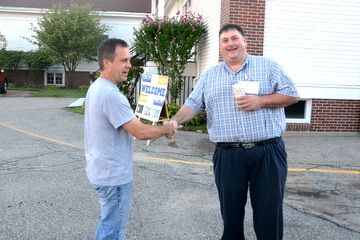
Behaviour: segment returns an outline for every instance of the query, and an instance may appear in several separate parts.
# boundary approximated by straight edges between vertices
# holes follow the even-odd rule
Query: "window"
[[[286,121],[288,122],[295,123],[310,123],[311,113],[311,109],[312,101],[310,100],[299,100],[299,102],[289,106],[285,108]]]
[[[191,6],[191,0],[185,0],[183,6],[183,11],[184,13],[190,10]]]
[[[46,72],[45,75],[45,85],[50,85],[65,86],[64,79],[64,74],[61,72]]]

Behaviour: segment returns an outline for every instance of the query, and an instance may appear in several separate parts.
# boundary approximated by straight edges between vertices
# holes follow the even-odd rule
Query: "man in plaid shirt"
[[[222,240],[235,240],[244,239],[244,230],[243,226],[248,189],[250,190],[251,203],[253,210],[254,228],[258,240],[278,240],[283,238],[283,201],[287,170],[287,156],[282,136],[286,128],[284,108],[299,101],[299,96],[294,84],[283,68],[275,61],[267,57],[249,55],[246,50],[247,44],[242,27],[235,24],[226,24],[219,31],[220,48],[224,61],[208,69],[200,78],[195,88],[179,111],[167,124],[172,124],[176,127],[181,124],[190,120],[206,109],[207,123],[210,140],[217,145],[213,157],[215,181],[217,186],[224,227]],[[245,95],[234,97],[233,84],[242,84]]]

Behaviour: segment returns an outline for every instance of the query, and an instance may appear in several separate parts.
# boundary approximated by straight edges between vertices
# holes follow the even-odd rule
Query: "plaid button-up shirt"
[[[253,111],[246,111],[236,108],[234,95],[232,85],[242,81],[254,81],[259,82],[259,96],[277,93],[293,97],[299,97],[298,93],[294,84],[281,65],[269,58],[248,55],[241,69],[235,73],[224,61],[208,69],[199,79],[193,91],[185,102],[187,106],[200,113],[206,110],[207,118],[207,127],[211,142],[255,142],[281,136],[286,129],[286,125],[284,108],[263,108]]]

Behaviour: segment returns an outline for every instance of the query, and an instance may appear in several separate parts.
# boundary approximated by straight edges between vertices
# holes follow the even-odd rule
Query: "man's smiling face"
[[[226,62],[230,65],[242,63],[245,60],[246,56],[246,51],[247,43],[245,37],[240,34],[236,29],[231,29],[220,34],[220,50],[223,57]]]

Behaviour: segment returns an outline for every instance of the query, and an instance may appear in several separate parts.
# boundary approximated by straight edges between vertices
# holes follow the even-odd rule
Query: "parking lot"
[[[0,114],[0,183],[0,239],[92,239],[99,216],[100,209],[95,191],[90,187],[85,174],[85,163],[83,145],[83,116],[64,110],[74,99],[36,98],[12,97],[0,95],[2,110]],[[187,132],[179,131],[174,144],[169,144],[169,139],[163,138],[150,142],[135,140],[134,159],[134,187],[129,224],[127,231],[127,240],[184,240],[221,239],[222,225],[216,189],[213,176],[211,158],[215,146],[209,141],[206,133]],[[284,137],[287,148],[289,169],[284,208],[284,239],[294,240],[307,239],[331,240],[346,239],[360,239],[360,139],[358,135],[344,135],[295,134],[287,133]],[[253,231],[251,209],[248,203],[246,219],[246,239],[256,239]]]

